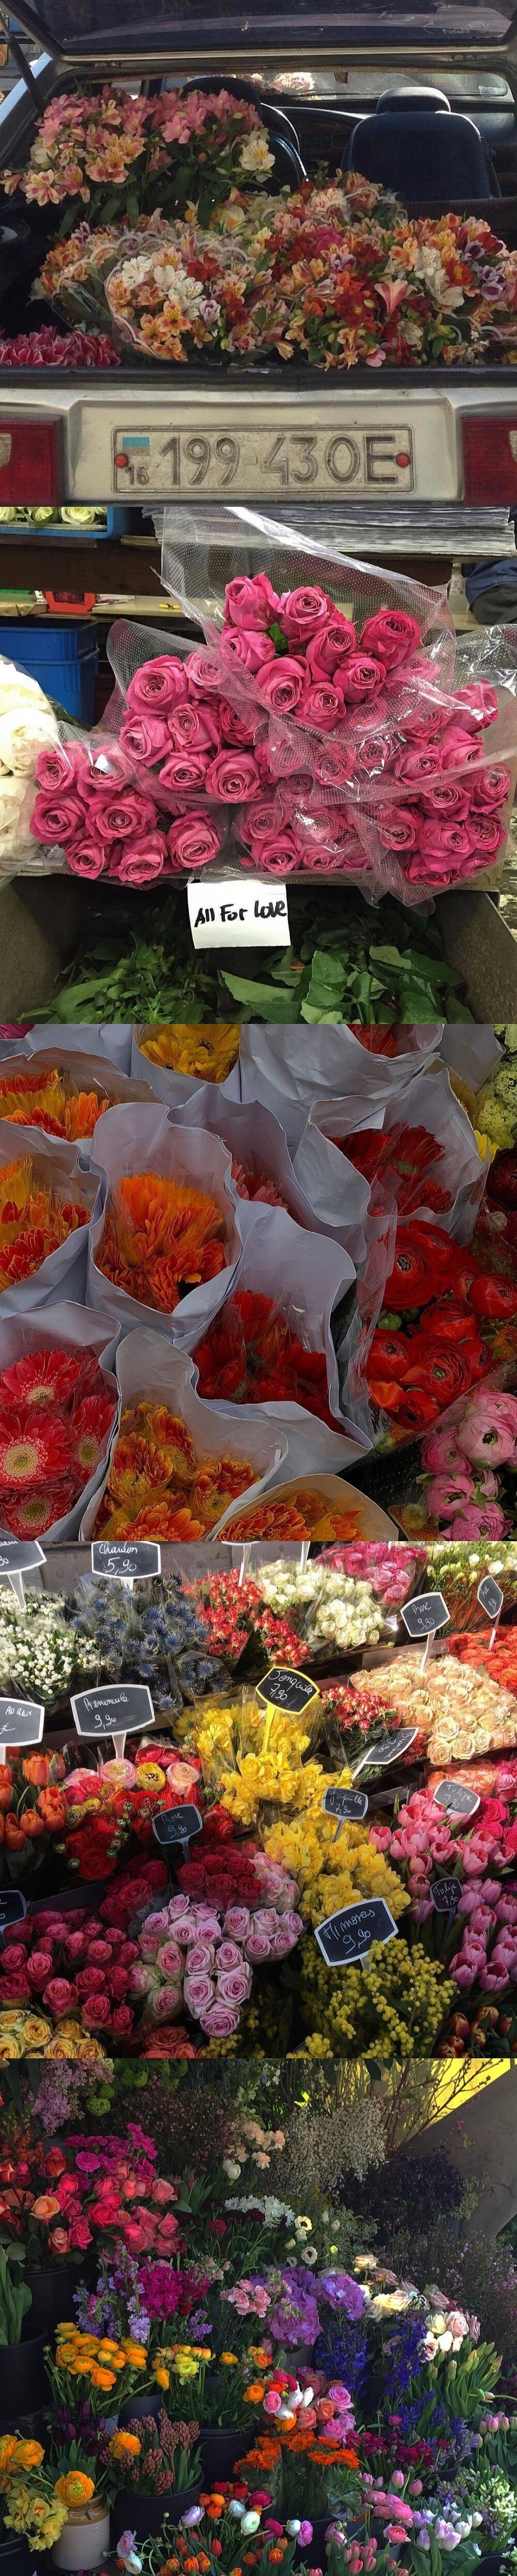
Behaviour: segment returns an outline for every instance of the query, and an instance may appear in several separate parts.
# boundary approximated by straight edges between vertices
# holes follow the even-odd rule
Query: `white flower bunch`
[[[16,1600],[1,1593],[0,1598],[0,1692],[10,1694],[14,1689],[19,1697],[33,1697],[47,1705],[68,1692],[73,1673],[77,1668],[77,1647],[74,1628],[63,1619],[56,1597],[27,1592],[23,1610]],[[98,1652],[81,1641],[81,1670],[97,1670]]]

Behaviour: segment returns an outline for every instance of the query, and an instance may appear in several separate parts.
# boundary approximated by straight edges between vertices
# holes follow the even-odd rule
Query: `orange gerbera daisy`
[[[340,1510],[339,1505],[326,1502],[324,1497],[309,1488],[292,1485],[288,1497],[276,1501],[274,1495],[243,1512],[232,1522],[232,1536],[239,1540],[256,1537],[271,1538],[308,1538],[319,1541],[356,1538],[359,1533],[359,1517],[356,1511]]]
[[[195,1540],[218,1523],[227,1507],[254,1480],[251,1461],[226,1457],[202,1462],[197,1459],[194,1445],[185,1425],[161,1404],[154,1408],[142,1398],[133,1409],[126,1410],[110,1468],[108,1483],[97,1512],[97,1532],[111,1538],[128,1535]]]

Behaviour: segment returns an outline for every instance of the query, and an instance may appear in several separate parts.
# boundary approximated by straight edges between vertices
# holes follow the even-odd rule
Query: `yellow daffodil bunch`
[[[336,1839],[336,1818],[323,1814],[322,1799],[324,1780],[320,1773],[309,1807],[300,1818],[277,1818],[271,1826],[263,1825],[263,1839],[268,1858],[283,1865],[294,1877],[300,1889],[300,1912],[309,1923],[322,1923],[327,1913],[338,1910],[364,1896],[384,1897],[396,1921],[411,1901],[398,1876],[370,1841],[368,1832],[362,1824],[344,1822],[340,1835]],[[336,1778],[334,1785],[347,1787],[351,1776],[345,1768]],[[310,1764],[304,1774],[305,1779],[320,1766]]]
[[[67,2506],[54,2483],[52,2471],[45,2467],[43,2447],[36,2441],[24,2440],[19,2435],[6,2435],[0,2442],[0,2494],[3,2498],[3,2521],[6,2528],[25,2538],[33,2551],[46,2551],[59,2538],[67,2518]]]

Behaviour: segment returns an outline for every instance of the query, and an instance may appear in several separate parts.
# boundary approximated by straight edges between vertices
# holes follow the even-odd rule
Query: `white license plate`
[[[294,428],[215,429],[210,433],[156,427],[145,431],[120,427],[112,432],[112,494],[132,497],[200,493],[248,499],[289,492],[300,497],[365,492],[413,491],[415,487],[414,435],[406,424],[373,428],[298,430]]]

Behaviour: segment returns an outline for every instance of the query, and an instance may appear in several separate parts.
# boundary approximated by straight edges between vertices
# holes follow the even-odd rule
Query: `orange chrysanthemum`
[[[173,1312],[180,1299],[196,1286],[218,1274],[226,1265],[224,1213],[213,1198],[180,1183],[149,1172],[123,1177],[118,1193],[110,1195],[103,1235],[97,1258],[99,1268],[118,1286],[138,1302],[165,1313]]]

